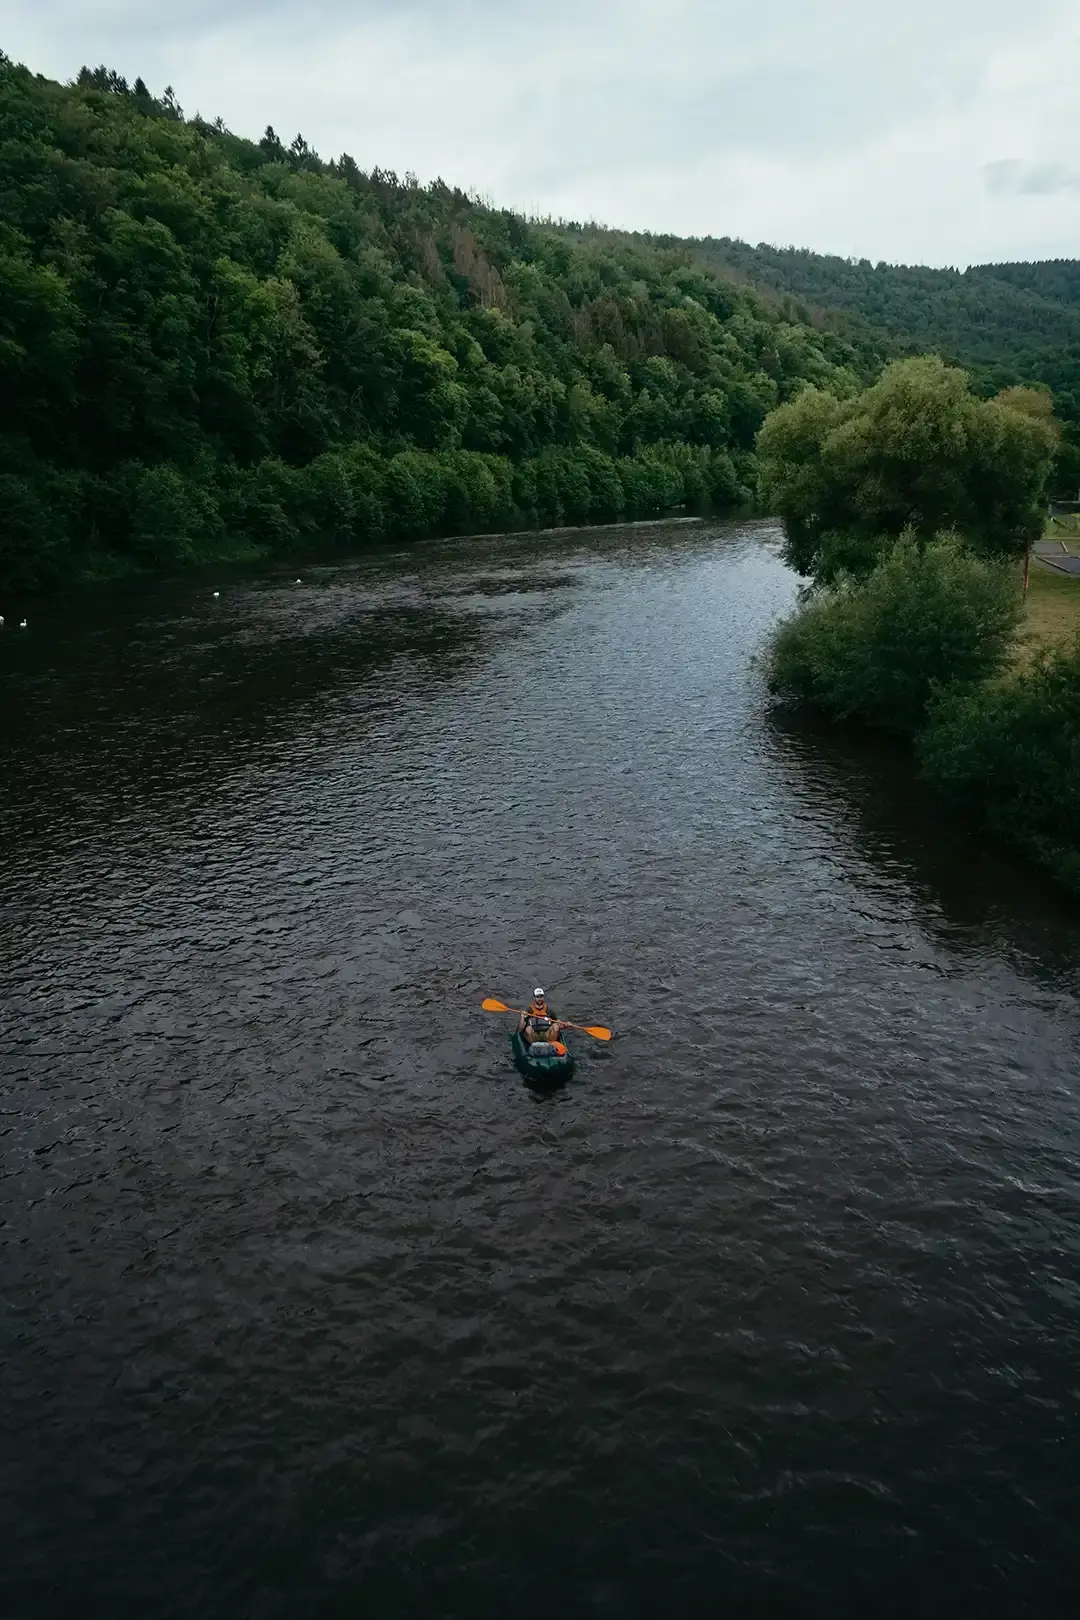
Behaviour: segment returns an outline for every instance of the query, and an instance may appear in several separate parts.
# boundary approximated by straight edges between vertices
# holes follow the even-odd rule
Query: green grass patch
[[[1080,513],[1072,513],[1048,518],[1044,530],[1044,538],[1049,540],[1080,541]]]
[[[1059,572],[1032,558],[1029,578],[1029,587],[1022,624],[1022,646],[1027,657],[1038,646],[1058,646],[1071,640],[1080,630],[1080,577]]]

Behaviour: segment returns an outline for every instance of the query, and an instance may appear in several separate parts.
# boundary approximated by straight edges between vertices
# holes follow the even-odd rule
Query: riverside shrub
[[[945,535],[924,546],[907,534],[886,554],[862,583],[848,578],[810,598],[778,631],[771,649],[768,676],[770,689],[780,700],[808,703],[836,720],[855,719],[911,737],[919,727],[935,691],[954,683],[965,685],[983,680],[1003,668],[1022,609],[1015,581],[1005,565],[974,556],[955,535]]]
[[[1048,866],[1074,892],[1080,895],[1080,638],[1070,647],[1043,651],[1029,668],[1004,680],[966,689],[948,689],[934,699],[916,745],[923,772],[934,787],[975,814],[985,828]]]

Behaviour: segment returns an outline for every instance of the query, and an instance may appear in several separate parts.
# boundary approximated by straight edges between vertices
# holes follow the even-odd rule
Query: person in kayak
[[[561,1028],[559,1022],[552,1017],[546,1003],[545,992],[540,986],[534,990],[532,1001],[526,1011],[522,1013],[519,1020],[518,1031],[526,1045],[530,1046],[534,1043],[549,1043],[557,1049],[566,1050],[559,1039]]]

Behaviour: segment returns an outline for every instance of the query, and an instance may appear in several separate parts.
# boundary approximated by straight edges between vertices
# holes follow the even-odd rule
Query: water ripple
[[[1069,1602],[1080,1434],[1080,1120],[1076,914],[1030,875],[945,825],[891,750],[769,718],[752,656],[795,593],[767,524],[459,542],[306,571],[303,588],[258,575],[140,587],[42,606],[32,634],[0,643],[9,701],[0,712],[0,1055],[5,1503],[13,1507],[0,1582],[5,1615],[276,1616],[628,1616],[745,1605],[750,1613],[965,1612],[975,1603],[1045,1620]],[[478,1012],[485,993],[516,1002],[539,979],[570,1016],[615,1026],[611,1048],[577,1037],[578,1076],[555,1094],[531,1093],[510,1067],[505,1023]]]

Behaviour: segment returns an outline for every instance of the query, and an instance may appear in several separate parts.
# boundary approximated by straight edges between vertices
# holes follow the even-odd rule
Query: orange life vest
[[[549,1025],[556,1023],[554,1017],[546,1005],[538,1005],[534,999],[530,1004],[525,1015],[526,1028],[533,1035],[543,1040],[548,1038],[548,1031],[538,1027],[538,1021],[543,1021]]]

